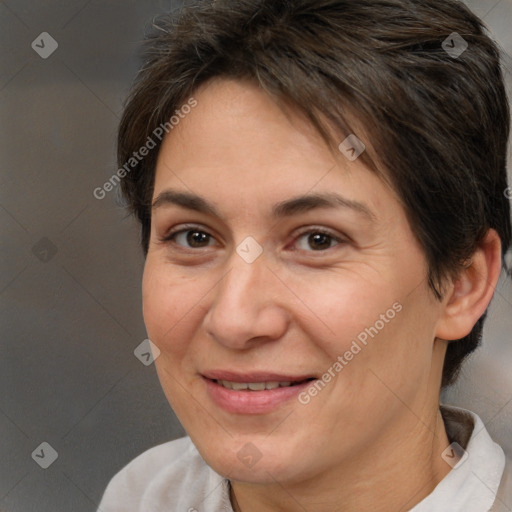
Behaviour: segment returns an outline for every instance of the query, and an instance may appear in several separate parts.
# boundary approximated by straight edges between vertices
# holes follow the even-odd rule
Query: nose
[[[251,263],[247,263],[235,252],[229,261],[228,270],[224,276],[212,291],[212,301],[203,321],[207,333],[219,343],[231,349],[242,350],[252,347],[256,344],[281,338],[287,330],[289,322],[289,315],[283,302],[286,298],[285,286],[267,265],[264,254]]]

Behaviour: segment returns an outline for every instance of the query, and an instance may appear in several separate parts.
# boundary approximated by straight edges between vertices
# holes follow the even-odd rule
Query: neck
[[[411,421],[397,433],[386,435],[364,453],[358,455],[357,460],[345,461],[337,468],[331,468],[323,474],[304,482],[277,482],[271,485],[262,485],[240,482],[232,482],[230,488],[230,497],[234,512],[286,512],[297,509],[298,505],[310,512],[324,512],[341,509],[345,512],[386,512],[390,510],[403,511],[408,510],[429,495],[450,470],[449,466],[441,459],[441,453],[449,444],[441,414],[438,410],[429,420],[420,420],[414,417],[412,428]],[[407,411],[410,420],[412,412]]]

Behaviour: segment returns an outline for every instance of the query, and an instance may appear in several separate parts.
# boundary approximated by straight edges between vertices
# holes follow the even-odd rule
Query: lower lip
[[[303,390],[311,385],[314,381],[306,381],[300,384],[268,390],[257,391],[241,390],[243,391],[230,390],[210,379],[204,378],[209,396],[221,408],[231,413],[240,414],[263,414],[272,411],[285,402],[295,397]]]

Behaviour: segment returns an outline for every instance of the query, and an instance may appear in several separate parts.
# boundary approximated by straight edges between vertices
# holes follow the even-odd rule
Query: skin
[[[490,301],[500,270],[500,242],[495,232],[490,231],[465,272],[446,283],[443,301],[436,300],[427,283],[427,261],[395,193],[357,159],[351,163],[342,153],[333,154],[312,127],[296,113],[285,113],[260,89],[251,83],[216,79],[194,92],[198,104],[165,138],[158,157],[153,200],[169,189],[197,194],[216,206],[222,218],[163,202],[153,208],[150,244],[143,279],[144,317],[149,337],[161,351],[155,365],[166,397],[206,462],[217,472],[231,480],[236,511],[407,511],[429,494],[450,469],[440,456],[449,443],[438,408],[443,359],[447,340],[460,338],[469,332]],[[294,398],[268,414],[233,414],[219,408],[210,398],[200,373],[213,369],[321,376],[349,349],[353,340],[398,301],[403,309],[305,406]],[[278,219],[271,217],[271,208],[277,203],[304,194],[334,191],[367,207],[371,216],[347,207],[319,208]],[[249,235],[263,248],[263,253],[250,265],[236,253],[237,246]],[[261,459],[251,468],[242,464],[236,453],[249,442],[261,452]],[[187,229],[209,234],[193,247],[184,232],[164,242],[169,232]],[[328,229],[333,237],[316,241],[303,232]]]

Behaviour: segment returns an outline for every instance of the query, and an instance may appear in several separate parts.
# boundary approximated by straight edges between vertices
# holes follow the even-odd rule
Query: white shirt
[[[233,512],[230,502],[228,480],[219,475],[206,464],[189,438],[185,437],[149,449],[125,466],[110,482],[103,496],[97,512]],[[464,447],[467,453],[437,486],[431,494],[412,508],[410,512],[483,512],[494,511],[512,512],[510,485],[510,474],[506,477],[504,471],[506,459],[502,448],[492,441],[481,419],[474,413],[453,407],[444,407],[452,417],[450,429],[445,417],[449,437]],[[464,432],[469,438],[469,442],[463,442]],[[473,422],[467,418],[473,418],[474,428],[470,431]]]

